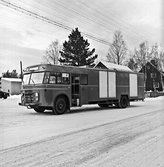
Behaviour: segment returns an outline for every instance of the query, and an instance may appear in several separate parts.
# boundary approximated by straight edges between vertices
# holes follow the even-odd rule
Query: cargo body
[[[20,105],[28,106],[28,108],[32,108],[38,112],[42,112],[46,109],[51,109],[56,114],[63,114],[67,110],[74,106],[81,106],[85,104],[97,104],[101,107],[107,107],[110,105],[114,105],[120,108],[125,108],[130,105],[130,101],[139,100],[144,100],[144,77],[142,73],[138,73],[126,71],[106,69],[89,68],[73,67],[69,66],[49,65],[37,65],[28,67],[24,73],[24,82],[22,88],[22,94],[21,101]]]
[[[1,90],[8,93],[8,94],[13,95],[17,95],[21,94],[21,88],[22,80],[19,78],[2,78],[1,81]]]

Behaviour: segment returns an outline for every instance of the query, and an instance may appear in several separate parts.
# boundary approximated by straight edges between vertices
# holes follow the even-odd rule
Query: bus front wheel
[[[67,105],[66,100],[64,97],[58,97],[55,102],[54,105],[53,110],[54,114],[59,115],[64,114],[65,113],[67,109]]]

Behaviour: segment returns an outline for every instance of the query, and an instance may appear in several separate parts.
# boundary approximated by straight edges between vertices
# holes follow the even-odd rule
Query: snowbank
[[[21,95],[11,95],[7,98],[11,98],[9,99],[13,98],[11,99],[21,98]]]

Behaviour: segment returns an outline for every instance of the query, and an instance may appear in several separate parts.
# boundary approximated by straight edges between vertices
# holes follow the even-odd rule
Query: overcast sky
[[[164,15],[164,3],[160,0],[59,0],[0,0],[0,71],[0,75],[8,70],[11,71],[15,68],[20,74],[19,62],[23,61],[23,67],[41,63],[46,49],[51,42],[58,39],[61,46],[65,40],[68,40],[68,35],[72,32],[67,30],[22,13],[9,7],[5,6],[5,2],[9,2],[20,7],[57,22],[72,28],[78,27],[79,31],[86,33],[103,40],[112,43],[113,35],[116,30],[120,30],[127,45],[128,49],[132,51],[139,46],[140,42],[147,41],[152,45],[156,43],[163,48],[164,46],[164,21],[162,16]],[[89,38],[84,36],[90,44],[90,49],[95,48],[96,52],[95,53],[99,55],[99,59],[105,60],[109,46],[100,42],[95,41]]]

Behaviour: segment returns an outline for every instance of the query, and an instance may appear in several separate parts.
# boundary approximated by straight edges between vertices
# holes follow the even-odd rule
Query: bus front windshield
[[[32,85],[38,84],[42,84],[44,75],[44,72],[40,72],[38,73],[25,74],[24,76],[23,79],[24,84],[34,84]]]

